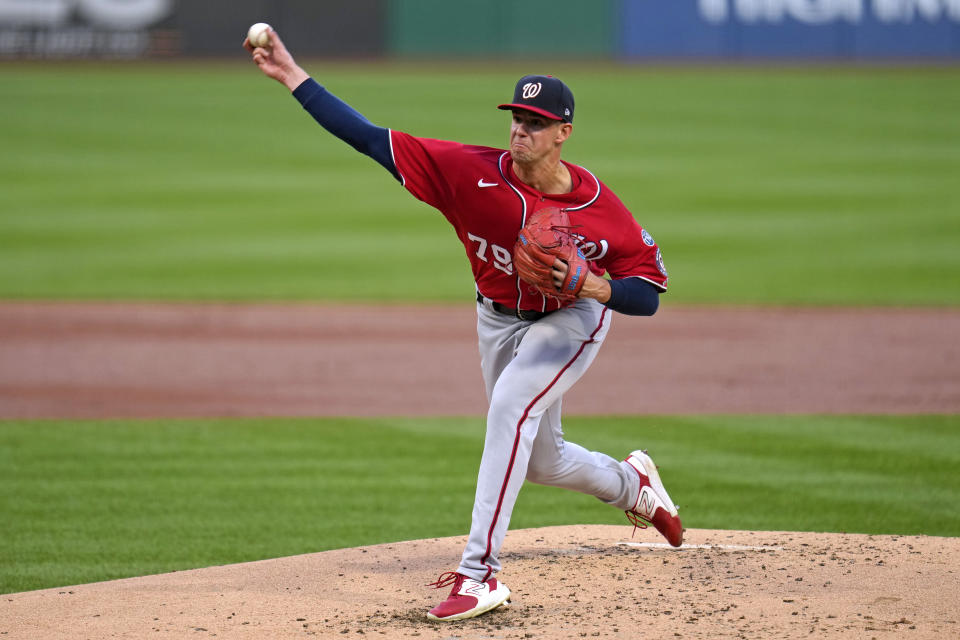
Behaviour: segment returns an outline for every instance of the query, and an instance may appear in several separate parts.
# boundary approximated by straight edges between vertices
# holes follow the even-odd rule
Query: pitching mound
[[[960,636],[955,594],[960,590],[960,538],[689,530],[682,550],[669,549],[650,531],[641,531],[631,540],[628,526],[566,526],[508,532],[501,577],[513,590],[512,604],[473,620],[453,623],[427,622],[424,612],[448,594],[425,586],[455,565],[466,538],[460,537],[395,543],[115,581],[1,596],[0,635],[4,638],[298,638],[312,636],[335,638],[639,638],[744,638],[876,637],[939,638]]]

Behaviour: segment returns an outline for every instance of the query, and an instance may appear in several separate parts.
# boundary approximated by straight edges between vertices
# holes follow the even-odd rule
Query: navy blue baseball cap
[[[574,100],[572,92],[566,84],[552,76],[528,75],[521,78],[516,85],[512,103],[498,105],[499,109],[506,110],[521,109],[533,112],[553,120],[557,120],[568,123],[572,123],[574,110]]]

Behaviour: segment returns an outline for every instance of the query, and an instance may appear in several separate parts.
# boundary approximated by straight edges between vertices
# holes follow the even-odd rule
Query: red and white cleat
[[[452,584],[452,589],[447,599],[427,613],[427,617],[432,620],[444,621],[461,620],[478,616],[507,603],[511,592],[505,585],[494,578],[481,582],[455,572],[446,572],[435,582],[428,585],[440,589]]]
[[[628,519],[635,527],[644,528],[650,523],[661,533],[672,546],[679,548],[682,544],[684,531],[676,507],[667,493],[659,476],[656,465],[645,451],[634,451],[624,460],[639,473],[640,487],[634,508],[625,511]]]

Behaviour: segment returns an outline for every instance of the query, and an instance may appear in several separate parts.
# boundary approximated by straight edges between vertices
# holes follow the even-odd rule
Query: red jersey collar
[[[600,190],[600,183],[590,172],[583,168],[561,160],[570,173],[573,184],[571,191],[567,193],[557,194],[547,194],[533,188],[520,180],[513,170],[513,162],[509,152],[505,152],[501,158],[503,173],[507,180],[517,189],[540,200],[550,200],[563,203],[578,203],[582,206],[570,207],[576,209],[581,209],[593,203],[598,198]]]

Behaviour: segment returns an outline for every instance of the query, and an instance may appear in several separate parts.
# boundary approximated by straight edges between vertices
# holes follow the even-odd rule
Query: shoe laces
[[[441,589],[451,585],[455,585],[453,591],[457,591],[460,585],[467,577],[456,572],[444,572],[436,581],[425,586],[431,586],[437,589]]]
[[[646,529],[652,523],[647,520],[634,511],[626,510],[625,514],[628,520],[634,527],[631,538],[635,536],[636,531],[639,529]]]

